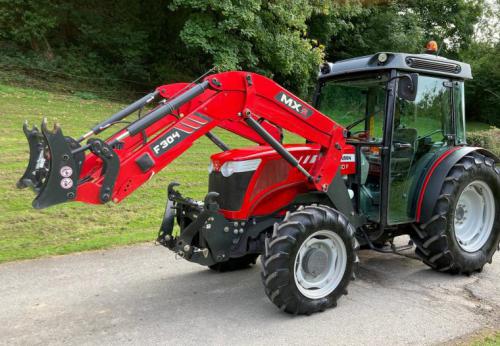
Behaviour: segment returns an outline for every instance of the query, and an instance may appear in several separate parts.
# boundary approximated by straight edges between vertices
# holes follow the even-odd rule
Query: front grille
[[[221,209],[235,211],[240,210],[251,179],[255,171],[235,173],[228,177],[224,177],[220,172],[213,172],[209,174],[209,192],[215,192],[219,193],[218,202]]]
[[[458,74],[462,71],[460,65],[452,63],[432,60],[415,57],[406,57],[406,64],[411,68],[427,70]]]

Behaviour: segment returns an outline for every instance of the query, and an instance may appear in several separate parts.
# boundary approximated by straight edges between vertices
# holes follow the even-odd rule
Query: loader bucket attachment
[[[47,169],[45,164],[46,160],[44,156],[45,150],[47,144],[42,134],[35,125],[32,129],[29,129],[27,121],[23,125],[23,131],[28,141],[30,154],[28,165],[24,173],[17,183],[17,188],[23,188],[30,187],[37,191],[39,190],[42,184]]]
[[[17,186],[19,188],[31,187],[37,194],[32,203],[33,207],[37,209],[42,209],[52,205],[62,203],[75,198],[81,166],[84,159],[84,152],[72,153],[81,146],[71,137],[64,136],[60,127],[55,125],[52,131],[48,129],[46,120],[44,119],[41,126],[41,132],[35,126],[30,130],[25,122],[23,129],[28,141],[30,150],[29,162],[24,174],[18,181]]]

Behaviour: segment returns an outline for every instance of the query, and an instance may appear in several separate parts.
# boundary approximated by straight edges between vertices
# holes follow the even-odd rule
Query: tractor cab
[[[472,78],[470,65],[430,54],[410,54],[383,52],[372,55],[322,65],[318,80],[318,85],[314,100],[314,106],[347,129],[347,142],[355,147],[357,174],[348,177],[349,184],[354,192],[355,205],[359,213],[367,216],[369,220],[384,227],[416,221],[418,194],[430,165],[444,152],[452,147],[465,144],[464,81]]]

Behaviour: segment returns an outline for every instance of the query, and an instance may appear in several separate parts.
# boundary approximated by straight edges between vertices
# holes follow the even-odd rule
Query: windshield
[[[381,138],[383,131],[383,125],[386,95],[386,83],[388,79],[387,74],[380,74],[356,79],[345,80],[332,80],[328,81],[322,86],[318,106],[319,110],[336,122],[345,127],[351,126],[351,134],[363,131],[368,131],[371,137]]]

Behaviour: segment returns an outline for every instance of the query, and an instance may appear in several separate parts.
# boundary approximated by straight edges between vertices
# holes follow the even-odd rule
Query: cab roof
[[[469,64],[430,54],[414,54],[387,52],[380,52],[375,54],[338,61],[334,63],[329,62],[322,65],[318,77],[320,79],[326,79],[333,77],[357,73],[395,69],[411,72],[443,76],[455,79],[461,79],[463,80],[472,79],[471,69]],[[384,55],[386,56],[385,62]]]

